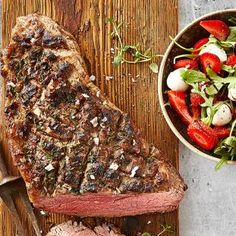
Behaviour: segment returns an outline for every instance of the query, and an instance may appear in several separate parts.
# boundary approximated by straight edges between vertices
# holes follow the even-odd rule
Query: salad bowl
[[[211,13],[203,16],[197,19],[188,25],[181,31],[177,35],[172,41],[168,47],[165,53],[161,63],[158,78],[158,93],[161,110],[162,110],[164,117],[170,128],[180,141],[187,147],[198,155],[211,160],[218,162],[220,159],[212,150],[210,151],[205,150],[195,143],[189,136],[187,132],[187,125],[182,121],[180,117],[168,103],[168,96],[167,91],[171,88],[168,88],[167,84],[167,80],[168,76],[173,70],[173,63],[176,57],[187,52],[177,45],[177,44],[181,45],[186,48],[191,48],[197,42],[203,38],[209,37],[209,33],[199,24],[201,21],[210,20],[220,20],[226,22],[232,17],[236,17],[236,9],[229,9]],[[230,160],[226,162],[229,164],[236,164],[235,160]]]

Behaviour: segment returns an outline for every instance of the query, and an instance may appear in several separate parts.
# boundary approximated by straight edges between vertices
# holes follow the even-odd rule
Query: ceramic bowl
[[[161,63],[158,79],[158,93],[160,105],[164,116],[169,126],[174,133],[181,142],[191,150],[201,156],[208,159],[215,161],[219,161],[219,159],[210,152],[208,152],[200,148],[190,140],[187,134],[187,128],[180,119],[178,115],[168,106],[164,106],[168,100],[167,96],[164,92],[168,90],[166,83],[166,79],[168,75],[173,69],[173,61],[174,57],[181,54],[186,53],[172,42],[168,47],[165,53]],[[175,42],[176,41],[185,47],[189,48],[190,47],[201,38],[208,37],[209,33],[199,25],[200,20],[218,19],[227,22],[228,19],[233,16],[236,17],[236,9],[229,9],[227,10],[215,12],[205,15],[199,18],[188,25],[181,31],[178,34],[175,38]],[[229,161],[228,164],[236,164],[236,161]]]

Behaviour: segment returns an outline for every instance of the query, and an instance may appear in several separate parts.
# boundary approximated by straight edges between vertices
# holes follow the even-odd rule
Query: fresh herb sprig
[[[153,62],[157,57],[161,57],[164,55],[157,54],[153,54],[151,48],[145,49],[147,50],[142,50],[140,44],[133,45],[123,42],[121,35],[121,31],[122,23],[118,23],[117,21],[112,18],[107,18],[107,22],[112,24],[113,28],[111,35],[112,38],[116,38],[118,43],[118,44],[115,49],[115,55],[112,62],[115,67],[119,67],[122,63],[133,64],[152,62],[150,63],[149,67],[154,73],[158,73],[158,67],[157,63]],[[131,55],[131,59],[127,59],[126,55],[127,53]]]
[[[231,125],[231,128],[229,137],[226,138],[221,141],[217,146],[214,151],[214,155],[215,154],[220,157],[220,159],[218,163],[216,164],[215,169],[217,171],[222,168],[225,164],[227,164],[229,160],[233,160],[235,158],[236,154],[236,136],[233,135],[236,125],[236,120],[234,120]]]
[[[216,164],[215,169],[216,171],[220,169],[223,166],[230,160],[233,160],[236,155],[236,137],[234,136],[230,136],[220,142],[218,146],[215,148],[214,153],[215,154],[220,157],[220,161]]]
[[[156,235],[159,236],[163,235],[163,234],[168,232],[171,233],[175,233],[175,231],[171,228],[173,227],[167,224],[163,225],[161,224],[162,231]],[[143,236],[151,236],[151,234],[147,232],[146,232],[141,235]]]

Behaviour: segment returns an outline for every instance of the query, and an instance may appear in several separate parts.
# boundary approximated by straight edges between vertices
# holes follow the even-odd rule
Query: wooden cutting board
[[[154,52],[163,54],[169,42],[169,35],[176,35],[178,26],[177,0],[76,0],[3,0],[2,5],[2,42],[4,47],[8,44],[11,30],[14,25],[17,16],[25,15],[30,13],[37,12],[50,16],[75,36],[80,46],[83,57],[90,75],[95,75],[96,79],[95,83],[119,108],[130,114],[136,124],[142,131],[145,137],[163,150],[175,166],[178,168],[178,142],[168,127],[163,117],[158,103],[157,90],[157,75],[152,73],[148,67],[148,64],[136,65],[128,65],[124,64],[118,69],[112,67],[112,56],[111,49],[114,45],[109,35],[111,31],[111,26],[106,24],[106,18],[111,17],[123,23],[121,32],[124,42],[131,44],[135,44],[139,42],[144,48],[152,48]],[[160,224],[168,223],[172,226],[178,235],[178,211],[166,214],[155,214],[132,217],[106,219],[107,221],[112,222],[121,227],[123,231],[129,235],[134,235],[133,228],[141,232],[149,232],[155,235],[160,231]],[[10,215],[3,204],[0,209],[0,236],[15,236],[15,227],[12,223]],[[52,214],[46,217],[39,216],[39,210],[35,210],[38,216],[40,226],[44,233],[47,232],[51,225],[62,222],[70,218],[67,216]],[[16,205],[24,225],[28,230],[28,236],[34,235],[23,208],[16,196]],[[12,174],[17,174],[17,169],[13,167],[10,156],[6,155],[9,172]],[[91,223],[98,223],[104,221],[104,219],[87,219]],[[4,131],[2,135],[5,149],[7,152],[7,140],[4,139]],[[3,101],[1,101],[1,109],[3,112]],[[112,79],[107,80],[110,75]],[[0,121],[4,115],[1,114]]]

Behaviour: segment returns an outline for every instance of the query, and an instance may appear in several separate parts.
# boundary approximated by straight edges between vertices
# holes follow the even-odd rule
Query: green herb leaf
[[[113,65],[116,67],[117,67],[121,64],[122,60],[122,56],[118,55],[114,57],[113,61]]]
[[[214,151],[215,154],[221,158],[219,162],[217,164],[215,168],[217,170],[219,170],[223,165],[227,164],[227,161],[230,160],[234,160],[236,155],[236,137],[234,136],[229,136],[221,141],[217,146]]]
[[[222,65],[222,70],[223,70],[231,74],[235,72],[236,72],[236,67],[234,67],[226,65]]]
[[[215,167],[215,171],[217,171],[221,169],[226,163],[227,165],[228,159],[228,157],[227,156],[223,156],[217,163]]]
[[[229,41],[221,41],[217,40],[214,36],[210,36],[209,39],[208,44],[209,44],[213,43],[218,45],[224,48],[230,48],[234,47],[234,46],[236,43],[236,42],[231,41],[227,40]]]
[[[200,82],[204,82],[209,81],[206,77],[207,76],[203,73],[199,71],[193,70],[188,70],[184,71],[184,69],[182,73],[181,71],[181,75],[185,82],[189,84],[194,83]]]
[[[212,96],[218,93],[218,91],[215,87],[214,85],[209,85],[211,86],[207,86],[205,89],[205,92],[210,96]]]
[[[234,27],[229,27],[230,29],[230,33],[226,40],[226,42],[230,41],[231,42],[236,42],[236,26]]]
[[[230,88],[235,87],[236,83],[236,76],[229,76],[225,78],[218,76],[212,69],[208,68],[206,68],[207,73],[211,80],[215,83],[228,84],[229,89]]]
[[[172,230],[172,226],[171,226],[167,224],[163,225],[161,225],[162,229],[162,231],[156,236],[160,236],[167,232],[172,233],[176,233],[174,232],[176,231]]]
[[[149,66],[149,67],[152,71],[154,73],[158,73],[158,65],[155,63],[151,63]]]

